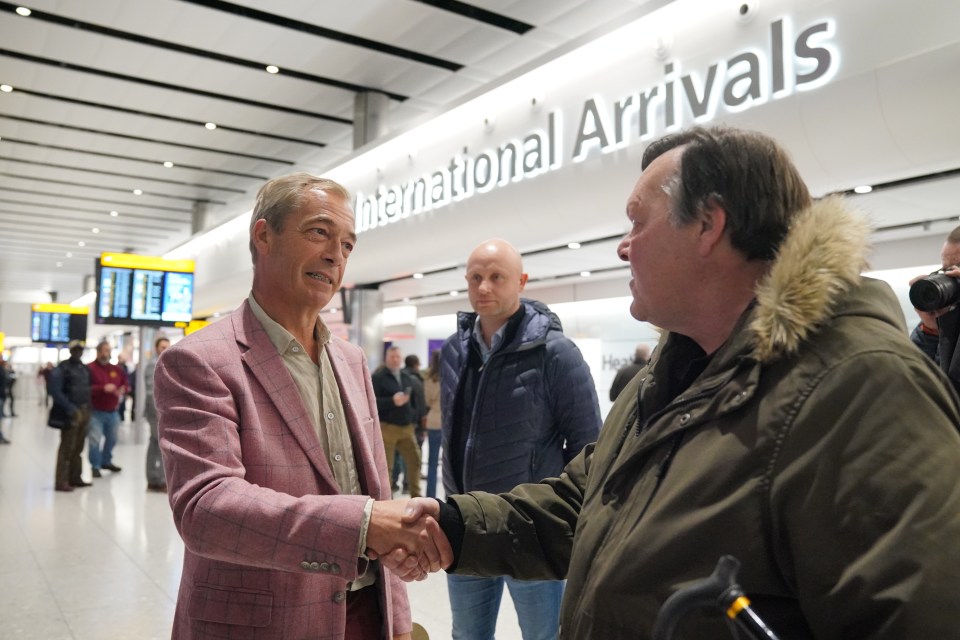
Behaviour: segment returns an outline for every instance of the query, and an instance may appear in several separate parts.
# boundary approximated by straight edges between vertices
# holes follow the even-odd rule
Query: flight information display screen
[[[96,318],[98,323],[162,326],[191,321],[194,283],[193,260],[172,260],[128,254],[102,254],[97,266],[98,293]]]
[[[65,344],[72,340],[85,340],[87,332],[87,319],[89,311],[86,307],[73,307],[63,304],[46,304],[40,303],[32,305],[31,312],[31,338],[33,342],[52,344]]]

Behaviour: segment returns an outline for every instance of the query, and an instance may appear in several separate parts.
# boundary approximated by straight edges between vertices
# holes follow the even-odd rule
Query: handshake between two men
[[[438,502],[431,498],[415,498],[408,500],[374,501],[367,537],[367,555],[372,559],[379,559],[382,565],[389,569],[401,579],[408,582],[425,579],[429,573],[448,568],[454,560],[452,547],[439,525],[440,507]]]

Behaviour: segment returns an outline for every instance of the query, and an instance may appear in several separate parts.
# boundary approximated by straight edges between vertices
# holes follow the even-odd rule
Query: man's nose
[[[621,240],[617,248],[617,254],[620,259],[625,262],[629,262],[629,248],[628,235],[625,235]]]

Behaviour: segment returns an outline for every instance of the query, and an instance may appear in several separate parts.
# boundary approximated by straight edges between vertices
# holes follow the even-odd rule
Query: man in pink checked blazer
[[[258,193],[250,230],[250,248],[255,266],[251,296],[228,317],[180,341],[164,353],[157,366],[155,384],[161,446],[175,522],[186,548],[172,637],[177,638],[385,640],[410,637],[412,625],[405,587],[392,573],[370,558],[402,547],[426,569],[450,563],[450,548],[438,549],[427,535],[440,530],[431,518],[412,526],[400,523],[405,501],[392,501],[374,395],[363,350],[331,336],[318,314],[338,290],[356,238],[349,194],[335,182],[301,173],[270,180]]]

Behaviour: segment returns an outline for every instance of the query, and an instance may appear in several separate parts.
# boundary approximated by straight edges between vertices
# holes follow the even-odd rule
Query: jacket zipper
[[[486,382],[486,367],[492,362],[494,358],[498,358],[507,353],[517,353],[538,347],[546,343],[545,338],[540,338],[530,343],[522,344],[516,348],[508,351],[501,348],[491,354],[487,361],[481,364],[477,371],[480,377],[478,381],[474,404],[471,412],[470,421],[466,434],[462,434],[465,438],[463,442],[464,448],[464,456],[461,483],[461,488],[467,488],[468,467],[473,470],[474,456],[472,452],[469,461],[466,455],[467,444],[473,434],[476,423],[476,417],[478,406],[476,400],[480,398]],[[460,385],[463,381],[463,372],[467,365],[465,364],[460,373]],[[470,358],[467,354],[467,363]],[[473,340],[472,336],[467,340]]]

